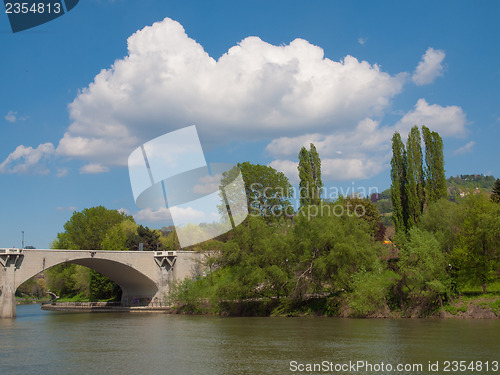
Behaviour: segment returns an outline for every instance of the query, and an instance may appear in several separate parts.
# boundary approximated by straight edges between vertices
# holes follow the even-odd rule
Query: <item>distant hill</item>
[[[496,178],[492,176],[485,176],[482,174],[474,174],[472,175],[458,175],[454,177],[450,177],[446,180],[450,199],[454,200],[458,198],[463,197],[471,193],[491,193],[493,187],[496,181]],[[383,215],[383,221],[386,226],[390,224],[390,215],[392,212],[391,191],[388,189],[380,193],[379,198],[376,203],[380,213]]]
[[[481,174],[475,174],[473,175],[458,175],[455,177],[451,177],[447,179],[447,185],[449,194],[451,198],[462,197],[468,193],[473,192],[477,192],[490,193],[496,181],[496,178],[492,176],[485,176]]]

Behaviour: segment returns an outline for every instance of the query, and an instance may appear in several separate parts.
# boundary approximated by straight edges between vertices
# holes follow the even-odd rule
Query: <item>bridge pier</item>
[[[12,286],[3,286],[2,291],[0,291],[0,319],[5,318],[12,318],[16,317],[16,309],[15,292]]]
[[[8,253],[0,253],[0,318],[12,318],[16,317],[16,307],[15,292],[16,288],[15,283],[15,271],[20,265],[20,261],[22,261],[22,255],[20,251],[16,249],[17,250],[12,250]]]

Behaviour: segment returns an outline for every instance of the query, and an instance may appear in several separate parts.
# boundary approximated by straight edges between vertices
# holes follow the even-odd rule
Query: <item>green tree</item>
[[[342,216],[326,214],[328,204],[323,203],[318,215],[311,217],[304,215],[297,216],[293,233],[290,239],[289,247],[293,249],[296,268],[295,294],[300,296],[308,292],[322,292],[326,289],[332,292],[344,290],[348,290],[352,274],[364,267],[368,272],[377,261],[382,248],[372,240],[368,223],[356,217],[346,214]]]
[[[161,251],[166,250],[164,243],[160,241],[161,231],[157,230],[153,230],[147,227],[140,225],[136,228],[136,233],[132,233],[126,240],[126,247],[131,250],[139,251],[139,244],[143,242],[143,251]]]
[[[442,139],[437,132],[431,132],[426,126],[422,126],[424,143],[425,143],[425,157],[426,167],[425,171],[426,175],[426,184],[427,202],[434,202],[441,198],[447,198],[448,196],[447,189],[444,166],[443,145]]]
[[[250,215],[264,217],[267,221],[292,215],[294,211],[290,201],[293,192],[292,187],[287,177],[282,173],[271,167],[247,162],[237,164],[241,171],[245,187],[245,192],[247,196],[248,211]],[[230,178],[230,174],[223,174],[222,185],[227,184],[226,180]],[[226,197],[229,201],[234,201],[239,198]]]
[[[383,310],[387,303],[387,297],[391,287],[395,284],[398,279],[398,275],[392,271],[385,270],[378,261],[373,267],[373,271],[366,271],[363,266],[358,272],[354,273],[352,277],[350,291],[347,296],[348,304],[352,311],[351,314],[356,317],[365,317]]]
[[[424,208],[425,196],[424,190],[425,178],[423,168],[423,157],[421,145],[421,139],[420,132],[417,126],[413,126],[408,137],[406,149],[407,155],[407,168],[405,192],[408,200],[408,219],[407,228],[417,224]]]
[[[113,226],[126,220],[133,221],[133,217],[120,212],[116,210],[107,209],[101,205],[97,207],[87,208],[79,212],[75,212],[71,217],[64,225],[65,231],[58,234],[57,238],[52,244],[57,248],[61,248],[83,250],[83,249],[96,250],[102,249],[102,243],[108,232]]]
[[[70,219],[64,225],[64,232],[58,233],[57,237],[52,244],[52,248],[61,249],[80,249],[99,250],[103,249],[103,243],[108,235],[115,226],[125,221],[129,221],[135,223],[133,217],[120,212],[116,210],[107,209],[101,206],[84,209],[80,212],[74,212]],[[60,264],[50,269],[48,273],[49,277],[49,285],[53,290],[57,290],[62,295],[72,295],[80,293],[89,293],[91,297],[97,298],[98,294],[95,285],[100,285],[105,292],[111,290],[115,293],[114,298],[118,297],[119,288],[113,281],[93,270],[89,271],[89,288],[84,287],[85,279],[87,274],[73,264]],[[108,292],[105,298],[111,298]],[[107,245],[110,245],[108,240]]]
[[[284,239],[284,235],[274,227],[267,225],[263,218],[250,216],[246,220],[246,224],[234,228],[234,238],[221,246],[221,256],[216,262],[225,268],[223,272],[218,272],[216,291],[218,298],[232,298],[277,297],[287,295],[291,285],[289,281],[293,276],[293,271],[288,262],[292,263],[292,254]]]
[[[427,127],[422,126],[423,137],[425,145],[425,159],[426,167],[424,172],[423,163],[423,156],[420,133],[416,126],[411,129],[408,139],[406,149],[398,132],[394,134],[392,141],[393,154],[391,162],[391,194],[393,205],[393,220],[396,232],[407,231],[417,224],[426,204],[448,197],[444,168],[443,141],[437,132],[431,132]]]
[[[323,186],[321,178],[321,161],[318,153],[313,143],[310,143],[310,150],[308,150],[304,147],[302,147],[298,156],[299,160],[298,169],[300,182],[299,184],[301,208],[308,205],[319,205],[321,201],[321,190]]]
[[[102,248],[106,250],[129,250],[131,249],[127,246],[129,239],[137,235],[137,224],[132,220],[125,220],[117,224],[116,224],[108,230],[105,237],[102,242]]]
[[[380,215],[377,206],[369,200],[364,198],[349,196],[345,198],[339,198],[338,203],[342,203],[345,208],[345,213],[352,216],[357,217],[367,222],[369,226],[370,230],[370,234],[374,235],[378,232],[379,228]]]
[[[497,179],[493,188],[491,196],[491,200],[496,203],[500,203],[500,179]]]
[[[496,272],[500,265],[500,206],[490,201],[483,194],[477,194],[467,198],[461,211],[462,219],[460,231],[458,235],[457,244],[451,254],[452,271],[462,285],[481,286],[485,294],[488,285],[498,279]]]
[[[406,183],[407,179],[406,175],[407,171],[406,164],[406,150],[399,133],[396,131],[392,139],[392,152],[393,154],[391,162],[391,196],[393,207],[393,220],[396,232],[405,231],[407,227],[407,206]]]
[[[404,234],[400,234],[398,241],[398,245],[400,250],[398,265],[401,278],[401,282],[404,287],[403,292],[406,298],[407,307],[413,307],[418,306],[423,309],[423,313],[431,312],[435,307],[438,302],[442,307],[443,299],[447,296],[448,292],[446,269],[446,260],[444,255],[441,251],[438,242],[431,233],[423,231],[415,227],[410,229],[406,238]]]
[[[434,234],[434,237],[438,240],[441,250],[448,255],[456,245],[462,222],[461,206],[454,202],[449,201],[443,198],[435,202],[429,204],[420,220],[419,228],[423,230]]]

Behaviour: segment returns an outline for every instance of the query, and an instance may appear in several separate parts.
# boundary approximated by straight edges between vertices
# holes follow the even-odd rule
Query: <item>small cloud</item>
[[[10,110],[4,118],[9,122],[13,123],[17,121],[24,121],[28,119],[30,117],[26,116],[18,116],[18,112]]]
[[[10,110],[5,117],[6,120],[12,123],[16,122],[17,118],[17,112]]]
[[[161,208],[158,210],[154,210],[147,208],[142,210],[132,215],[136,221],[157,222],[172,221],[170,211],[166,208]]]
[[[466,154],[471,152],[475,144],[475,142],[473,141],[471,141],[464,146],[455,150],[453,153],[453,155],[461,155]]]
[[[199,183],[193,186],[193,192],[196,194],[205,194],[203,195],[211,194],[218,191],[222,177],[223,176],[219,174],[212,176],[206,176],[198,180]]]
[[[109,171],[109,168],[100,164],[96,163],[92,163],[84,166],[80,168],[80,174],[95,174],[104,173]]]
[[[128,215],[130,214],[129,210],[128,210],[124,208],[121,208],[117,210],[118,212]]]
[[[412,77],[414,83],[419,86],[429,84],[433,82],[438,76],[442,76],[443,74],[444,67],[442,66],[442,62],[446,55],[444,51],[440,50],[436,50],[430,47],[429,47],[419,63]]]
[[[59,168],[57,171],[56,176],[59,177],[65,177],[68,173],[70,171],[66,168]]]
[[[77,207],[73,206],[59,206],[55,208],[57,209],[56,210],[61,212],[68,211],[73,212],[77,210]]]
[[[365,45],[367,41],[367,38],[363,38],[362,37],[358,38],[358,43],[361,45]]]

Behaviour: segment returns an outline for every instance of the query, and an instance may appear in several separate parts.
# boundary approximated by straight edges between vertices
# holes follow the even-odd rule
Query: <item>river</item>
[[[47,374],[97,374],[142,375],[157,374],[192,375],[239,374],[243,375],[308,373],[334,374],[500,374],[500,370],[494,361],[500,361],[500,320],[451,320],[429,319],[364,320],[333,318],[233,318],[137,313],[67,313],[42,311],[39,305],[18,306],[18,318],[0,320],[0,375]],[[460,362],[449,364],[445,361],[462,361],[470,369],[459,372]],[[306,364],[315,365],[319,371],[309,372]],[[429,371],[429,363],[433,365],[438,365],[438,371]],[[397,365],[407,366],[407,371],[398,371]],[[452,371],[455,364],[458,370]]]

